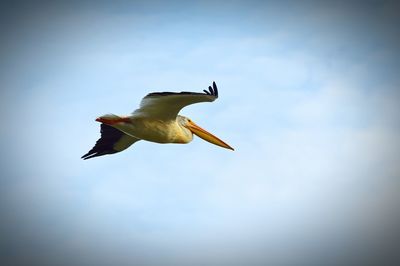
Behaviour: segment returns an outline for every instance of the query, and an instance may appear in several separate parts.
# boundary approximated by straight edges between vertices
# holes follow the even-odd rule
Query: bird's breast
[[[134,118],[130,123],[125,123],[119,126],[122,131],[137,138],[153,142],[162,143],[189,143],[192,139],[192,133],[188,134],[188,130],[183,128],[175,121],[166,121],[147,119],[138,118]]]

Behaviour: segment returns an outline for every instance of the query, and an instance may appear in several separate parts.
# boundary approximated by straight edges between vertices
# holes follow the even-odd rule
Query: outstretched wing
[[[180,110],[186,106],[192,104],[202,102],[211,102],[218,98],[218,90],[215,82],[213,82],[213,87],[209,86],[207,91],[203,89],[204,93],[188,92],[181,92],[177,93],[173,92],[159,92],[151,93],[144,97],[141,102],[140,108],[134,111],[134,114],[138,116],[153,118],[164,120],[175,120]]]
[[[130,136],[111,126],[105,124],[101,124],[101,137],[97,141],[94,147],[87,153],[80,158],[84,159],[84,160],[103,155],[116,153],[122,151],[126,149],[134,143],[140,140],[140,139]]]

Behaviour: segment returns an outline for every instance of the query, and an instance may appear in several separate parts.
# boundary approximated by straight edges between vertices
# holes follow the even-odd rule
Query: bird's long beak
[[[234,150],[233,148],[223,141],[217,137],[205,130],[200,127],[196,124],[194,122],[190,121],[191,122],[188,122],[187,128],[193,132],[191,133],[193,133],[204,140],[213,144],[229,149]]]

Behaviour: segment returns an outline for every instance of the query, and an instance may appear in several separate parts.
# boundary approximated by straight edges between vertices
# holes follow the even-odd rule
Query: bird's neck
[[[183,126],[178,123],[177,124],[177,129],[175,133],[175,142],[178,143],[189,143],[193,138],[193,134],[190,130]]]

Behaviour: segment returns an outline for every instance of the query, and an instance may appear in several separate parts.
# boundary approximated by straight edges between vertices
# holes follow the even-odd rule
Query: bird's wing
[[[101,137],[97,141],[94,147],[87,153],[80,158],[84,159],[84,160],[103,155],[116,153],[122,151],[126,149],[134,143],[140,140],[124,133],[121,131],[111,126],[105,124],[101,124]]]
[[[181,92],[177,93],[173,92],[157,92],[149,94],[143,98],[140,104],[140,108],[134,111],[133,114],[138,116],[155,118],[162,120],[174,120],[178,114],[181,109],[188,105],[201,102],[211,102],[218,98],[218,90],[214,81],[213,86],[209,86],[207,91],[203,89],[204,93],[188,92]]]

